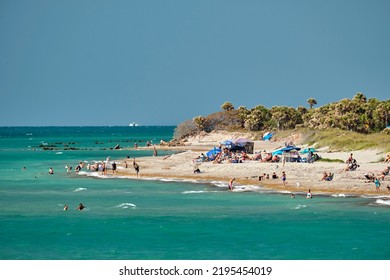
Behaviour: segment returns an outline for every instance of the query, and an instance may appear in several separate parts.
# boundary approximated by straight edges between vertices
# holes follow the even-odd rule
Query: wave
[[[118,208],[127,209],[129,208],[134,209],[136,208],[136,205],[131,203],[122,203],[114,207]]]
[[[296,210],[303,209],[301,208],[305,208],[308,206],[306,205],[298,205],[295,207],[290,209]]]
[[[339,194],[333,194],[332,197],[341,197],[345,198],[347,196],[345,194],[341,193]]]
[[[378,204],[383,205],[390,206],[390,200],[377,199],[375,203]]]
[[[196,194],[203,193],[207,193],[207,191],[185,191],[181,193],[184,194]]]

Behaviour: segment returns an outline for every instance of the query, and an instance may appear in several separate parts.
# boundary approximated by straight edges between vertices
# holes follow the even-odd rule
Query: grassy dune
[[[301,134],[302,144],[307,144],[311,146],[322,147],[328,147],[334,151],[348,151],[370,149],[379,149],[389,153],[390,149],[390,136],[383,133],[364,134],[336,129],[316,130],[310,129],[300,129],[281,131],[275,134],[276,137],[282,139],[294,134]]]

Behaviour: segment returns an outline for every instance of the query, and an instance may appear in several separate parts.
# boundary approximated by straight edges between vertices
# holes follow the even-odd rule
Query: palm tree
[[[310,108],[311,110],[313,106],[317,104],[317,101],[313,98],[309,98],[307,101],[308,105],[309,103]]]

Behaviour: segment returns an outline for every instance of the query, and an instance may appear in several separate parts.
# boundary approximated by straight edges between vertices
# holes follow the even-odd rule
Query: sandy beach
[[[236,178],[234,186],[245,185],[262,186],[276,191],[298,193],[305,193],[310,189],[313,194],[354,195],[385,196],[390,196],[390,192],[386,187],[390,185],[390,175],[387,175],[381,183],[380,191],[377,191],[374,183],[367,180],[363,175],[371,172],[378,176],[389,165],[380,161],[385,157],[385,153],[379,150],[346,151],[331,152],[327,147],[318,149],[317,154],[326,159],[334,159],[347,160],[351,152],[360,166],[354,171],[345,171],[346,164],[338,162],[322,162],[306,163],[286,162],[284,166],[282,162],[262,162],[254,160],[246,160],[241,163],[230,163],[226,160],[221,163],[205,162],[198,163],[196,159],[201,153],[205,153],[225,140],[248,136],[248,135],[221,132],[202,135],[188,139],[183,145],[171,147],[156,145],[139,149],[150,149],[152,156],[154,147],[158,150],[174,150],[178,152],[170,156],[155,156],[135,158],[140,167],[139,179],[164,179],[196,181],[218,181],[227,184],[232,177]],[[272,151],[284,146],[285,141],[255,141],[254,152]],[[124,159],[118,162],[118,174],[136,178],[136,174],[132,165],[132,159]],[[279,178],[275,179],[264,179],[259,182],[259,176],[265,173],[271,176],[274,171]],[[321,181],[324,172],[330,172],[334,174],[333,181]],[[286,185],[284,186],[281,177],[283,170],[286,174]],[[299,139],[295,139],[294,143],[301,148],[307,147],[299,143]],[[202,173],[193,173],[196,164]],[[127,161],[128,168],[124,168],[124,161]]]

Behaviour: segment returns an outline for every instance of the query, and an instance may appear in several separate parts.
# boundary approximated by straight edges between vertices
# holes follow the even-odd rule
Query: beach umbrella
[[[222,142],[219,143],[226,146],[229,146],[233,144],[235,142],[232,140],[226,140]]]
[[[304,154],[308,153],[310,151],[314,153],[314,152],[318,152],[313,148],[307,148],[303,149],[301,153]]]
[[[298,151],[302,149],[301,148],[294,146],[287,146],[276,150],[272,153],[273,157],[275,155],[282,155],[284,151],[285,152],[289,152],[294,150]]]
[[[208,158],[214,158],[215,156],[216,155],[221,152],[221,149],[214,147],[213,149],[209,150],[206,154]]]
[[[271,132],[267,132],[263,134],[263,140],[265,141],[266,140],[270,140],[272,138],[273,134]]]

